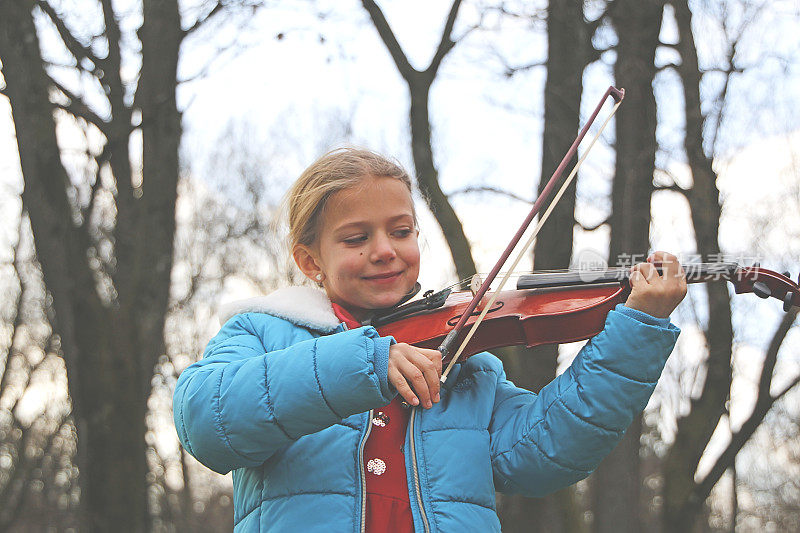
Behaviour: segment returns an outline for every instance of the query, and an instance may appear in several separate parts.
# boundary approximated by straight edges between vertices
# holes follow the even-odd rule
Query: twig
[[[447,196],[452,197],[466,194],[477,193],[486,193],[486,192],[500,195],[528,204],[533,204],[533,201],[507,190],[489,186],[472,186],[450,192]]]
[[[182,32],[184,38],[192,33],[196,31],[206,23],[210,19],[219,13],[224,9],[222,2],[218,0],[212,9],[203,17],[198,17],[194,24]]]
[[[55,26],[64,44],[69,51],[76,59],[78,67],[81,68],[81,59],[88,59],[95,67],[92,71],[93,74],[97,75],[97,68],[105,69],[104,59],[99,57],[92,52],[91,48],[81,43],[69,30],[61,17],[49,3],[47,0],[38,0],[37,5],[45,13]]]
[[[78,118],[82,118],[97,127],[104,135],[108,136],[109,123],[96,114],[82,99],[64,86],[48,74],[48,78],[53,85],[69,100],[69,104],[63,104],[56,102],[53,104]]]

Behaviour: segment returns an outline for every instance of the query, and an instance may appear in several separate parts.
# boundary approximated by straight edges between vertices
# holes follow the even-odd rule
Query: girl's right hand
[[[441,353],[437,350],[414,347],[405,343],[397,343],[390,346],[388,368],[388,379],[405,401],[414,406],[421,404],[424,408],[428,409],[432,407],[432,403],[438,402],[440,398],[439,390],[442,371],[442,364]]]

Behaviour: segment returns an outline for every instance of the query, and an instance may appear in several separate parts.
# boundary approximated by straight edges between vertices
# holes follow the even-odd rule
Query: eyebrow
[[[368,224],[366,221],[354,221],[352,222],[348,222],[337,227],[333,229],[333,233],[337,233],[343,231],[345,231],[351,228],[357,228]],[[408,213],[397,215],[389,218],[387,223],[394,223],[406,218],[413,222],[414,218],[412,214]]]

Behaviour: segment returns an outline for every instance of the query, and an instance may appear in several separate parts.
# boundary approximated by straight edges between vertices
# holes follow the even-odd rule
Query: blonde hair
[[[307,168],[288,191],[286,200],[288,215],[290,248],[300,244],[308,246],[317,241],[319,220],[329,198],[337,192],[357,186],[367,177],[388,177],[397,179],[404,183],[411,193],[412,185],[410,177],[400,164],[369,150],[351,147],[346,147],[333,150],[323,155]]]

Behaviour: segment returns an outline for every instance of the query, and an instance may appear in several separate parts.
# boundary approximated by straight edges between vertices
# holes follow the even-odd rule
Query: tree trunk
[[[430,87],[433,79],[408,83],[411,101],[409,113],[410,120],[412,153],[417,177],[418,186],[441,228],[451,253],[458,279],[467,279],[477,272],[471,253],[471,246],[463,230],[463,226],[447,197],[441,189],[438,180],[438,172],[433,159],[430,119],[428,106]]]
[[[544,94],[544,119],[542,164],[538,189],[540,193],[572,143],[579,129],[583,71],[587,62],[588,52],[587,26],[584,22],[582,3],[575,0],[552,0],[548,6],[548,50],[547,73]],[[504,531],[537,532],[581,531],[582,515],[573,500],[573,489],[568,488],[544,498],[532,499],[516,496],[501,496],[500,501],[500,516]],[[564,269],[569,266],[573,249],[573,228],[575,224],[576,179],[569,187],[538,234],[534,250],[534,270]],[[520,386],[536,392],[555,377],[557,368],[558,345],[550,345],[527,349],[523,347],[513,350],[504,360],[509,378]]]
[[[16,129],[24,182],[23,205],[29,213],[36,251],[55,312],[54,330],[58,332],[66,363],[70,396],[78,435],[83,531],[149,530],[147,507],[145,421],[153,364],[163,352],[162,326],[167,308],[177,176],[177,148],[180,136],[180,118],[175,105],[176,64],[181,35],[176,2],[144,1],[143,66],[140,83],[145,167],[142,192],[132,190],[127,149],[131,113],[112,99],[113,129],[118,135],[108,139],[118,191],[117,270],[114,277],[117,296],[112,303],[100,299],[87,258],[93,243],[86,226],[76,226],[68,194],[71,184],[61,161],[49,95],[50,86],[41,57],[32,15],[35,1],[5,2],[0,20],[0,56]],[[113,13],[106,13],[107,36],[116,31]]]
[[[619,0],[611,11],[611,18],[619,39],[615,67],[615,79],[617,86],[626,89],[625,103],[618,112],[616,120],[616,169],[612,189],[611,233],[608,262],[613,265],[631,254],[641,254],[636,262],[641,261],[649,249],[650,207],[655,166],[657,116],[655,98],[652,85],[656,72],[654,61],[664,4],[659,0]],[[642,421],[640,416],[635,419],[618,446],[601,464],[593,476],[593,530],[599,533],[633,533],[641,531],[641,483],[639,467],[639,454]]]
[[[705,333],[708,347],[707,372],[701,395],[691,402],[691,412],[678,421],[676,439],[665,460],[664,509],[664,527],[667,532],[687,531],[696,520],[702,510],[702,501],[695,501],[693,494],[695,486],[694,477],[698,463],[724,411],[731,384],[732,329],[730,299],[727,287],[723,284],[707,284],[709,319]],[[678,47],[682,62],[678,69],[684,87],[686,131],[684,145],[694,182],[687,196],[694,225],[698,251],[705,257],[718,255],[720,250],[717,238],[721,213],[720,201],[711,159],[703,150],[703,134],[704,118],[701,111],[700,88],[701,75],[691,27],[692,16],[686,1],[673,2],[680,37]]]

